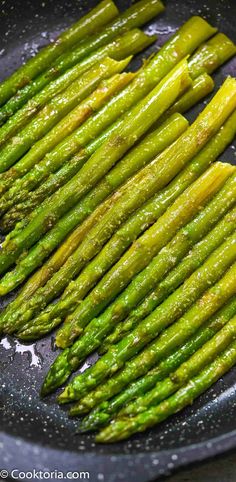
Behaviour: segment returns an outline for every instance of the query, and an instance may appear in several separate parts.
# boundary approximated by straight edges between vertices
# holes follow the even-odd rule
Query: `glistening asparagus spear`
[[[236,263],[228,270],[224,277],[201,297],[199,302],[195,303],[208,286],[219,280],[235,258],[236,250],[236,234],[234,234],[213,253],[200,269],[195,271],[192,276],[148,317],[129,335],[116,345],[112,350],[102,357],[91,367],[73,379],[60,395],[58,400],[62,403],[80,399],[109,376],[123,367],[125,362],[137,353],[152,340],[156,339],[146,350],[138,356],[144,360],[147,353],[152,349],[152,357],[148,358],[149,368],[153,366],[150,360],[155,358],[155,363],[171,353],[175,347],[181,344],[193,334],[200,325],[198,320],[205,321],[203,314],[209,318],[217,309],[217,299],[222,292],[221,285],[227,281],[228,298],[236,293]],[[212,312],[212,298],[214,298],[215,304]],[[186,311],[195,302],[194,306],[183,316]],[[144,365],[140,371],[140,377],[144,372]],[[128,364],[130,368],[134,363],[134,359]],[[158,334],[166,328],[164,332],[157,339]],[[199,312],[196,318],[196,308]],[[178,322],[172,323],[179,318]]]
[[[45,232],[49,231],[60,217],[66,212],[102,178],[125,153],[149,128],[153,123],[175,100],[189,85],[190,80],[186,61],[181,61],[149,94],[134,107],[130,111],[124,118],[118,132],[110,136],[103,144],[91,157],[74,178],[64,186],[48,200],[47,206],[40,209],[37,215],[19,235],[8,244],[6,240],[0,258],[1,272],[4,272],[17,258],[23,250],[32,246]]]
[[[117,60],[121,60],[129,56],[137,53],[145,48],[153,42],[155,38],[153,36],[149,37],[139,30],[138,29],[134,29],[119,37],[111,43],[92,54],[67,72],[54,82],[52,82],[36,96],[23,107],[14,114],[0,130],[0,145],[2,145],[11,137],[24,127],[37,112],[56,95],[66,88],[76,79],[86,71],[93,67],[99,61],[103,60],[105,56],[109,56]],[[0,111],[0,118],[4,111],[8,112],[9,108],[7,103]],[[19,102],[20,99],[18,93],[17,98]],[[12,99],[8,102],[12,103]]]
[[[170,222],[173,214],[179,212],[181,218],[180,207],[185,198],[191,193],[193,196],[192,212],[185,213],[185,222],[193,216],[195,203],[195,213],[199,201],[194,194],[195,188],[200,197],[200,181],[196,181],[192,187],[186,190],[188,192],[181,195],[173,205],[159,220],[154,227],[150,229],[139,239],[140,243],[140,251],[138,248],[130,249],[117,264],[103,279],[91,293],[82,303],[80,330],[89,322],[93,315],[99,312],[99,300],[101,312],[101,302],[104,307],[107,303],[107,298],[112,298],[111,294],[121,290],[122,286],[127,285],[131,278],[146,265],[155,252],[157,253],[167,240],[171,238],[176,230],[181,224],[180,219],[175,218],[175,221]],[[70,350],[65,350],[58,358],[48,376],[48,380],[46,384],[53,382],[53,386],[58,383],[63,383],[72,370],[76,369],[86,353],[95,349],[106,335],[111,330],[115,323],[122,319],[129,310],[144,296],[145,291],[149,290],[148,283],[155,283],[155,276],[159,276],[158,269],[160,266],[160,278],[171,264],[170,258],[164,254],[164,260],[161,255],[158,263],[152,262],[150,272],[148,268],[142,273],[133,282],[107,310],[98,318],[92,321],[85,332],[85,336],[74,344]],[[144,243],[149,240],[149,252],[147,259],[143,257],[141,262],[135,266],[135,259],[141,258],[147,251],[144,247]],[[206,208],[203,221],[215,218],[214,217],[212,210]],[[122,280],[121,273],[125,274],[125,271],[131,271],[131,277],[129,274],[127,281]],[[204,223],[200,216],[199,223],[202,227],[201,231],[203,236],[204,228]],[[101,292],[106,289],[107,296],[101,300]],[[156,243],[156,249],[150,246],[150,240]],[[116,286],[114,275],[118,275],[119,279]],[[91,331],[97,334],[91,339]],[[98,303],[95,302],[95,295],[98,295]],[[79,314],[77,309],[72,316]],[[165,265],[165,261],[169,262],[166,269]],[[162,229],[164,237],[160,234]],[[126,262],[130,255],[129,263]],[[184,225],[184,218],[182,218],[182,222]],[[176,262],[172,258],[172,263]],[[154,281],[152,278],[152,273],[154,276]],[[67,300],[65,297],[65,305]]]
[[[122,417],[125,415],[133,416],[143,412],[150,407],[158,404],[170,396],[189,381],[193,377],[197,375],[205,367],[216,359],[218,355],[228,347],[236,338],[236,315],[210,340],[199,350],[194,354],[167,378],[157,384],[153,389],[137,399],[134,403],[129,404],[118,413],[118,418]]]
[[[54,62],[52,66],[48,69],[40,76],[35,79],[31,84],[20,90],[14,98],[9,101],[5,111],[3,110],[3,114],[11,115],[29,99],[42,89],[52,80],[54,79],[71,67],[72,67],[100,47],[108,44],[116,36],[127,30],[142,25],[157,15],[163,10],[163,6],[160,1],[152,0],[141,0],[123,13],[105,28],[91,37],[87,39],[71,52],[67,53]],[[93,33],[96,32],[96,23],[93,27]],[[42,70],[50,66],[46,65]],[[113,16],[108,20],[112,20]],[[90,34],[91,30],[87,33]]]
[[[193,401],[204,392],[229,370],[236,362],[236,342],[234,341],[221,355],[175,394],[160,404],[155,407],[153,407],[139,415],[132,418],[127,417],[121,420],[117,420],[101,431],[96,437],[96,441],[104,443],[119,441],[127,438],[137,432],[141,432],[161,422],[171,415],[179,411],[188,405],[193,403]]]
[[[188,277],[196,269],[201,265],[214,249],[215,249],[223,242],[226,237],[230,235],[235,228],[236,222],[236,208],[234,208],[216,225],[204,239],[195,245],[186,258],[164,278],[136,309],[133,310],[127,320],[117,326],[115,330],[105,341],[99,352],[105,352],[112,344],[116,343],[124,336],[136,326],[138,325],[139,321],[146,317]],[[194,242],[197,242],[196,237]]]
[[[114,3],[109,0],[103,0],[93,9],[90,12],[64,32],[51,44],[42,49],[38,54],[21,67],[7,79],[0,84],[0,104],[3,104],[10,97],[21,88],[28,83],[35,77],[47,68],[63,52],[95,31],[101,28],[118,15],[118,11]]]
[[[116,412],[123,407],[121,400],[125,403],[153,387],[157,381],[161,380],[190,356],[200,345],[194,341],[205,327],[206,322],[211,321],[211,317],[230,299],[228,307],[223,308],[216,314],[216,318],[212,319],[214,328],[212,328],[217,330],[235,314],[235,297],[231,300],[231,296],[235,293],[234,278],[231,278],[231,274],[226,274],[223,280],[218,283],[208,291],[212,297],[212,302],[209,303],[208,292],[182,318],[182,320],[166,330],[170,334],[168,347],[168,334],[167,337],[167,343],[162,347],[163,335],[159,344],[159,339],[153,342],[132,360],[125,364],[124,369],[91,392],[80,401],[73,406],[73,414],[78,414],[87,412],[96,406],[100,404],[106,409],[107,405],[111,403],[111,413]],[[188,330],[185,334],[183,322],[188,321]],[[104,403],[116,394],[117,396],[110,402]],[[199,309],[203,302],[203,311]],[[219,296],[217,296],[217,288],[219,288]],[[209,338],[215,333],[210,332]],[[178,336],[178,329],[180,329],[180,336]],[[159,355],[159,349],[163,350]],[[202,344],[205,340],[203,335]],[[223,284],[226,280],[227,285]],[[173,341],[170,337],[174,336]],[[190,319],[191,331],[189,324]],[[219,298],[222,294],[223,298]],[[123,389],[127,387],[125,391]]]
[[[85,356],[86,353],[98,347],[106,334],[112,331],[112,326],[122,320],[158,282],[188,251],[193,243],[203,236],[206,232],[206,225],[208,230],[219,218],[221,211],[218,201],[218,208],[216,213],[214,202],[204,212],[200,218],[198,223],[196,220],[191,231],[191,224],[182,230],[174,238],[152,261],[148,267],[137,276],[125,291],[108,309],[108,311],[88,327],[85,337],[78,343],[77,353],[79,353],[78,364],[80,358]],[[110,259],[114,260],[118,258],[117,253],[120,249],[119,244],[116,239],[112,239],[99,254],[83,271],[76,281],[76,289],[71,288],[71,296],[70,290],[66,298],[67,290],[64,294],[62,301],[52,307],[50,314],[50,319],[57,320],[52,322],[54,327],[68,311],[71,311],[96,283],[102,275],[108,270],[112,263]],[[43,335],[49,328],[48,317],[49,309],[47,309],[45,314],[40,315],[34,323],[30,322],[23,327],[23,332],[17,333],[21,338],[28,339]],[[82,307],[81,321],[83,324],[83,317],[89,313]],[[233,219],[227,231],[231,232],[234,227],[235,218]],[[87,301],[87,310],[93,305]],[[92,337],[91,343],[91,334],[96,332],[96,337]],[[128,274],[126,281],[127,283],[130,279]],[[118,239],[123,240],[123,238],[118,235]],[[93,293],[90,297],[90,302],[93,298]],[[149,256],[144,262],[148,262]],[[107,276],[109,280],[110,271]],[[122,286],[122,282],[120,282],[120,289]],[[111,294],[108,289],[109,297]],[[142,239],[140,237],[138,244]]]
[[[95,89],[99,83],[103,78],[107,78],[117,72],[121,72],[127,65],[131,59],[130,57],[119,62],[107,57],[94,66],[92,70],[87,71],[81,76],[73,82],[62,92],[53,98],[31,121],[26,127],[6,143],[1,152],[0,167],[0,172],[4,172],[13,164],[39,139],[44,135],[64,116]]]
[[[154,387],[154,385],[162,380],[175,370],[199,349],[219,331],[236,313],[236,296],[215,315],[208,320],[206,324],[182,346],[177,348],[175,352],[159,363],[157,367],[152,370],[142,377],[132,383],[124,390],[119,394],[110,400],[104,401],[93,410],[83,421],[79,431],[84,431],[93,430],[105,424],[130,401],[134,400],[138,397],[142,396]],[[92,391],[85,399],[75,404],[70,408],[70,416],[80,415],[89,411],[91,397]],[[86,399],[88,403],[88,408],[86,405]],[[106,383],[104,393],[107,387]]]
[[[134,81],[121,94],[117,96],[100,112],[99,119],[102,124],[102,130],[112,123],[122,113],[128,110],[131,106],[135,104],[149,92],[176,64],[188,54],[192,53],[198,46],[202,42],[211,36],[216,31],[209,24],[199,17],[192,17],[178,31],[141,70]],[[32,166],[31,162],[19,161],[7,174],[1,178],[1,193],[3,188],[5,189],[10,186],[15,179],[25,174]],[[67,152],[70,148],[70,157],[78,150],[77,146],[81,144],[81,137],[79,132],[79,137],[75,136],[66,143],[64,148]],[[90,132],[90,125],[88,122],[87,127],[87,136]],[[98,120],[94,115],[95,124],[101,125]]]
[[[161,123],[171,115],[176,112],[183,113],[188,111],[192,107],[199,102],[211,92],[213,91],[214,87],[214,82],[212,78],[208,74],[204,73],[199,76],[194,80],[192,85],[185,94],[182,95],[173,105],[173,106],[157,121]]]

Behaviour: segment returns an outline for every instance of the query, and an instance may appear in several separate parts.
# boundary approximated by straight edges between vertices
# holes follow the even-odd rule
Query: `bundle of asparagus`
[[[87,414],[78,430],[85,431],[101,429],[97,442],[111,442],[123,439],[158,423],[190,403],[236,363],[236,167],[216,160],[236,135],[236,80],[230,76],[192,124],[182,115],[214,89],[212,73],[236,53],[234,43],[200,17],[192,17],[136,72],[123,72],[133,56],[153,43],[157,37],[147,35],[138,28],[164,10],[161,0],[140,0],[120,15],[112,0],[103,0],[100,4],[40,52],[0,85],[0,216],[0,226],[5,235],[0,252],[0,296],[5,295],[27,280],[21,291],[0,315],[0,331],[27,341],[40,338],[64,322],[56,334],[56,345],[63,349],[48,372],[42,387],[43,396],[62,385],[91,353],[98,349],[101,356],[96,363],[71,381],[59,396],[59,403],[75,402],[70,409],[70,416]]]

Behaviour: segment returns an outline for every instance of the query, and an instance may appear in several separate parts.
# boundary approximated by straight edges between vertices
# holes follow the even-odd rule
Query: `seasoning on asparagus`
[[[187,62],[183,60],[142,100],[134,107],[130,111],[124,118],[122,122],[118,133],[111,135],[91,157],[76,176],[51,197],[46,206],[42,207],[36,216],[17,237],[8,242],[4,241],[0,260],[1,272],[5,271],[7,267],[11,266],[20,254],[24,250],[32,246],[43,234],[51,229],[58,219],[74,205],[84,195],[94,187],[94,186],[125,153],[149,128],[160,116],[190,84]]]
[[[220,356],[202,371],[175,394],[160,404],[155,407],[153,407],[139,415],[129,418],[127,417],[121,420],[117,420],[101,431],[96,437],[96,441],[104,443],[122,440],[137,432],[143,431],[157,424],[164,420],[169,416],[179,411],[188,405],[193,403],[193,401],[204,392],[230,369],[236,362],[236,342],[234,341]]]
[[[58,37],[55,41],[43,49],[34,57],[29,60],[8,78],[0,84],[0,105],[5,102],[20,89],[48,67],[50,66],[53,60],[57,59],[59,55],[95,31],[101,28],[116,17],[119,13],[115,4],[110,0],[103,0],[85,16],[75,23]]]

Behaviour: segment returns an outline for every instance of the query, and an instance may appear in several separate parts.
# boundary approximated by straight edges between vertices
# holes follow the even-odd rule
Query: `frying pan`
[[[90,472],[89,480],[110,482],[127,481],[144,482],[159,478],[182,465],[220,453],[236,446],[236,367],[190,407],[159,426],[124,443],[100,446],[95,444],[92,435],[75,436],[77,421],[68,419],[66,411],[56,405],[54,395],[43,401],[39,399],[39,388],[50,365],[57,355],[53,345],[52,336],[32,345],[21,345],[12,338],[6,338],[0,341],[0,405],[1,413],[0,458],[0,469],[26,471],[38,470],[77,471],[81,479],[87,477],[82,472]],[[81,0],[0,0],[0,79],[5,78],[27,58],[94,6],[96,0],[85,1]],[[234,0],[166,0],[166,12],[146,26],[146,31],[158,34],[157,46],[162,45],[173,32],[193,14],[201,15],[229,36],[235,41],[236,4]],[[215,78],[217,87],[227,75],[236,73],[236,63],[234,59],[216,73]],[[235,146],[231,146],[221,158],[236,163]],[[191,121],[204,106],[200,105],[189,113]],[[129,1],[118,0],[117,4],[121,10],[129,6]],[[139,65],[143,55],[140,55],[132,64],[133,69]],[[13,295],[3,300],[2,305],[8,302]],[[148,54],[155,50],[156,46],[149,48]],[[93,362],[91,357],[86,364]],[[56,480],[55,474],[50,480]],[[3,473],[0,479],[7,475]]]

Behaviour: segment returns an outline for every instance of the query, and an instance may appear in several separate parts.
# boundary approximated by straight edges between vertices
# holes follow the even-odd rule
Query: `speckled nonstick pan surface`
[[[111,482],[126,481],[145,482],[158,478],[180,466],[219,453],[236,446],[236,367],[190,407],[153,430],[133,438],[128,442],[112,445],[95,445],[91,436],[75,436],[76,421],[69,420],[65,411],[57,406],[54,395],[44,401],[39,399],[39,388],[50,364],[57,355],[53,348],[51,335],[45,339],[30,346],[22,346],[16,340],[9,338],[0,340],[0,469],[38,470],[85,471],[91,472],[89,480]],[[0,79],[6,77],[26,58],[94,5],[97,1],[69,0],[0,0]],[[235,41],[236,2],[227,0],[167,0],[165,13],[147,27],[147,31],[159,33],[158,45],[162,44],[179,26],[193,14],[201,14]],[[236,74],[236,63],[235,59],[218,71],[215,77],[218,86],[227,74]],[[235,146],[231,146],[221,158],[236,163]],[[198,106],[189,114],[192,120],[203,106]],[[116,3],[123,9],[128,6],[130,2],[120,0]],[[136,67],[142,55],[132,63]],[[11,297],[3,300],[2,305],[9,301]]]

